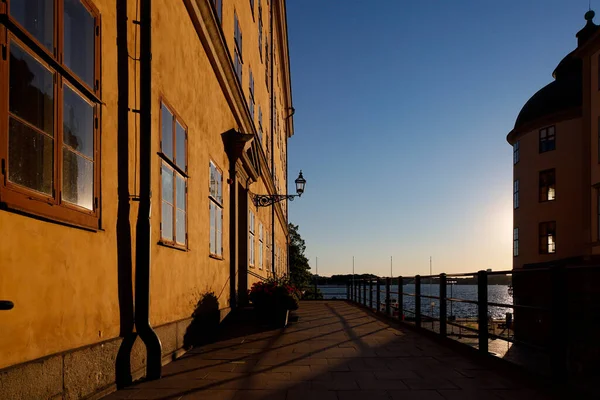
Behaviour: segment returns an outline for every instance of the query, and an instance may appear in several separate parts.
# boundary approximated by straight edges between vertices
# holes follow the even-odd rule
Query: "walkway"
[[[362,399],[373,400],[414,399],[431,400],[454,399],[521,399],[532,400],[549,398],[520,380],[491,370],[478,362],[409,330],[385,323],[366,311],[342,301],[302,302],[297,314],[300,319],[285,329],[246,334],[237,329],[230,329],[229,337],[216,343],[192,350],[176,361],[164,367],[162,379],[136,385],[108,396],[107,400],[135,399],[286,400],[341,400]]]

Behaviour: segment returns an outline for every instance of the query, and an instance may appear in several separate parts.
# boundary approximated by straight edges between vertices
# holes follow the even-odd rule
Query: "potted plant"
[[[269,278],[264,281],[255,282],[249,291],[249,298],[253,305],[259,321],[278,326],[286,326],[289,311],[298,309],[299,303],[299,292],[295,286],[291,284],[285,276],[281,278]]]

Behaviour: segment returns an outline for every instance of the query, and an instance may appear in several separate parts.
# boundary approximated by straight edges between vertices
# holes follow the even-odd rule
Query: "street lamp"
[[[253,201],[256,207],[264,207],[269,206],[277,202],[288,199],[288,200],[293,201],[295,197],[300,197],[304,192],[306,181],[303,176],[302,172],[301,170],[298,177],[295,181],[296,187],[296,195],[283,195],[279,194],[267,195],[261,195],[257,194],[253,195]]]

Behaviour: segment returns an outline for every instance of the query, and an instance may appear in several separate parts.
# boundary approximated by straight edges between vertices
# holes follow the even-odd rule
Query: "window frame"
[[[249,214],[248,221],[248,263],[249,267],[254,268],[256,260],[255,255],[255,215],[251,209],[248,209]]]
[[[258,251],[258,266],[259,270],[263,270],[264,262],[263,264],[264,236],[264,229],[263,225],[259,220],[259,230]]]
[[[221,25],[222,21],[222,1],[224,0],[212,0],[211,3],[212,3],[216,13],[217,19],[217,20]]]
[[[556,254],[556,221],[547,221],[545,222],[540,222],[538,234],[539,234],[539,254]],[[552,237],[553,241],[553,247],[551,252],[549,248],[550,246],[549,238]]]
[[[513,145],[513,165],[515,165],[519,163],[520,159],[520,141],[516,141]]]
[[[251,67],[249,67],[249,104],[250,113],[252,120],[252,121],[254,125],[255,117],[255,103],[254,82],[254,78],[253,76]]]
[[[539,129],[539,154],[543,153],[556,150],[556,130],[555,125],[552,125],[547,127]],[[550,129],[553,132],[550,135]],[[552,142],[552,146],[548,145]]]
[[[0,25],[0,43],[4,56],[0,61],[0,78],[6,81],[0,96],[0,125],[6,128],[0,130],[0,201],[8,210],[49,221],[94,231],[101,229],[101,163],[102,159],[101,146],[101,84],[100,69],[102,64],[101,51],[101,18],[98,8],[89,0],[79,0],[82,6],[88,11],[94,22],[93,78],[92,88],[63,62],[64,42],[64,0],[53,0],[52,32],[53,36],[53,51],[49,50],[10,14],[11,0],[6,0],[2,11],[8,23]],[[10,84],[10,52],[14,44],[36,62],[53,74],[53,99],[52,112],[53,118],[52,181],[52,194],[47,194],[10,181],[9,176],[9,122],[12,118],[33,129],[39,134],[41,130],[19,117],[11,116],[9,96]],[[64,93],[66,87],[91,106],[93,115],[92,130],[93,145],[92,210],[69,202],[63,198],[63,180],[64,134],[63,129]]]
[[[209,177],[208,181],[209,203],[209,256],[212,258],[223,259],[223,221],[224,217],[223,214],[224,207],[223,184],[223,172],[214,161],[210,160],[209,163]],[[212,195],[210,185],[210,175],[212,166],[219,173],[220,177],[221,197],[220,202],[217,198]],[[215,224],[215,237],[213,238],[210,233],[210,223],[213,221],[210,221],[210,208],[212,204],[221,209],[220,227],[220,231]],[[211,250],[211,242],[213,239],[216,241],[215,245],[220,242],[221,244],[220,253],[213,253]],[[217,235],[221,234],[220,241],[217,241]]]
[[[546,202],[556,201],[556,171],[553,167],[552,169],[543,170],[539,172],[539,203]],[[551,183],[543,181],[544,177],[552,175]],[[550,189],[553,189],[554,197],[550,199],[549,196]]]
[[[159,98],[159,132],[160,143],[158,155],[159,165],[159,189],[160,197],[159,228],[160,232],[159,237],[159,244],[176,249],[185,251],[189,250],[189,213],[188,184],[189,176],[188,172],[189,160],[188,127],[172,105],[161,95]],[[163,164],[173,171],[173,211],[172,219],[173,224],[172,228],[173,236],[173,240],[169,240],[163,237],[163,229],[162,224],[163,213],[162,209],[163,201],[162,195],[163,191]],[[185,245],[177,241],[177,224],[176,214],[178,209],[177,204],[177,175],[182,175],[185,185]],[[163,105],[173,115],[172,130],[173,159],[170,159],[163,151],[163,134],[162,125],[163,121],[162,108]],[[180,167],[177,163],[177,134],[177,122],[184,129],[185,135],[185,170]]]
[[[518,257],[519,255],[519,229],[518,227],[514,227],[513,230],[513,257]]]
[[[513,182],[513,209],[518,209],[519,207],[519,179],[515,179]]]

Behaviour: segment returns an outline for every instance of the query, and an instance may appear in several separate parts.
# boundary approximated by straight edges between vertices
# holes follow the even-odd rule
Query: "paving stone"
[[[235,326],[230,333],[224,329],[224,340],[192,350],[179,359],[165,366],[161,380],[140,383],[105,397],[112,400],[145,399],[278,400],[311,400],[394,399],[411,400],[472,399],[495,400],[507,399],[540,400],[548,398],[525,380],[509,377],[482,365],[476,360],[455,352],[412,331],[390,326],[368,313],[345,302],[317,301],[303,303],[296,313],[300,319],[285,329],[268,330],[261,332],[254,328],[246,335],[244,326]]]

